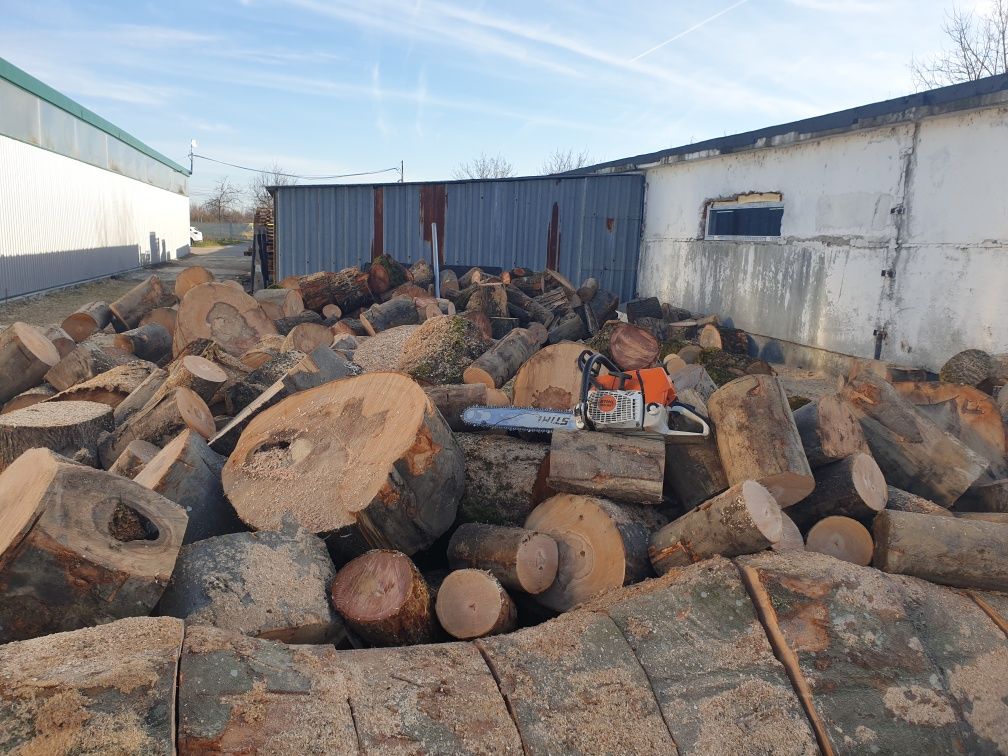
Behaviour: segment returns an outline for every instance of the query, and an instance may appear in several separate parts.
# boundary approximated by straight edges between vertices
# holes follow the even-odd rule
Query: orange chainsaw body
[[[664,368],[649,368],[637,370],[628,371],[623,375],[602,374],[597,376],[595,380],[599,387],[606,390],[619,391],[638,391],[642,393],[645,404],[655,403],[665,406],[672,404],[676,398],[675,388]]]

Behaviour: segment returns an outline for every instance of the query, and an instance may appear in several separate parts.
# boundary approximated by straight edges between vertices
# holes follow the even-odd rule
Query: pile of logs
[[[747,750],[711,740],[726,715],[764,752],[810,753],[845,748],[993,751],[1008,748],[1008,658],[1004,653],[1008,591],[1008,465],[1001,398],[1008,375],[999,356],[956,355],[937,382],[870,362],[859,363],[829,392],[800,405],[769,366],[749,356],[747,334],[650,298],[623,303],[590,278],[577,288],[555,271],[442,271],[436,298],[432,269],[381,255],[369,267],[291,277],[253,295],[194,266],[169,289],[154,275],[113,303],[92,302],[49,329],[15,323],[0,334],[0,644],[0,743],[49,750],[155,750],[177,739],[180,750],[305,751],[347,735],[367,751],[395,742],[407,750],[604,751]],[[581,389],[577,358],[586,348],[604,353],[623,370],[664,366],[681,400],[711,421],[709,439],[571,431],[532,435],[467,427],[461,413],[474,404],[571,410]],[[28,678],[79,708],[58,718],[41,698],[25,699]],[[82,671],[62,655],[94,656],[94,669],[134,670],[142,683]],[[889,665],[883,686],[853,662]],[[972,663],[997,671],[972,679],[960,671]],[[310,692],[312,696],[275,705],[277,695]],[[843,631],[820,618],[852,617]],[[435,719],[417,726],[419,708]]]

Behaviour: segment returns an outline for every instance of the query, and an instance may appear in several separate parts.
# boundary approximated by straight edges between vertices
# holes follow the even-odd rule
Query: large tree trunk
[[[187,525],[184,509],[130,480],[69,462],[49,450],[32,449],[0,473],[0,511],[6,512],[0,533],[0,639],[5,642],[149,613],[159,598],[170,575]]]
[[[514,603],[497,578],[488,572],[477,569],[460,569],[449,574],[442,582],[437,591],[435,610],[441,626],[451,637],[466,640],[508,632],[514,629],[517,617],[517,611]]]
[[[826,395],[817,401],[811,402],[794,411],[793,416],[811,469],[814,470],[868,449],[860,424],[852,413],[848,404],[836,395]]]
[[[319,346],[329,347],[333,341],[333,334],[329,327],[321,324],[305,323],[296,326],[285,336],[280,351],[296,351],[306,355]]]
[[[552,585],[556,577],[558,566],[558,548],[554,539],[547,535],[522,528],[497,526],[485,524],[468,523],[460,526],[450,540],[447,551],[448,562],[452,569],[474,568],[491,572],[505,587],[534,595],[541,593]]]
[[[159,604],[161,614],[185,619],[188,623],[208,625],[253,636],[296,644],[315,643],[340,643],[345,637],[343,622],[333,611],[329,599],[329,589],[336,572],[323,541],[312,534],[295,529],[228,534],[183,545],[170,582]]]
[[[755,481],[744,481],[707,501],[699,507],[665,526],[652,536],[649,551],[652,565],[659,574],[717,555],[731,557],[763,550],[780,541],[783,534],[780,508],[767,489]]]
[[[210,449],[203,437],[186,428],[164,447],[134,478],[136,482],[185,507],[189,518],[184,543],[190,543],[215,536],[238,532],[245,529],[224,496],[219,475],[226,459]]]
[[[81,344],[72,352],[51,367],[45,375],[46,381],[59,391],[63,391],[77,384],[91,379],[119,365],[123,365],[135,359],[132,355],[117,349],[110,352],[95,343],[86,342]]]
[[[715,438],[710,438],[699,441],[694,439],[680,440],[671,437],[665,442],[664,494],[685,511],[689,511],[715,495],[725,491],[729,486]]]
[[[137,440],[130,443],[109,469],[108,472],[132,479],[161,451],[158,447],[146,441]]]
[[[174,286],[174,291],[177,298],[181,301],[189,290],[198,285],[214,282],[216,278],[212,272],[201,266],[189,266],[180,272],[176,278]]]
[[[911,575],[933,582],[964,588],[974,588],[1008,592],[1008,524],[886,510],[877,516],[873,524],[875,547],[873,566],[886,572]]]
[[[372,260],[368,273],[367,280],[368,287],[374,295],[383,294],[396,288],[410,280],[409,271],[401,264],[385,252]]]
[[[409,554],[428,547],[453,523],[464,482],[464,458],[446,423],[419,386],[403,374],[375,373],[329,383],[294,395],[256,416],[247,426],[223,470],[224,489],[242,521],[256,529],[276,528],[288,512],[304,527],[316,533],[338,533],[330,542],[350,555],[367,545],[399,549]],[[317,483],[323,478],[333,483],[322,488]]]
[[[281,289],[261,289],[254,292],[253,296],[263,309],[267,316],[272,320],[298,315],[305,309],[302,297],[297,290],[279,288]]]
[[[539,408],[569,410],[579,401],[581,373],[577,366],[578,356],[586,349],[582,343],[569,342],[547,346],[534,354],[518,371],[514,380],[513,405]]]
[[[115,347],[123,351],[132,354],[141,359],[156,363],[170,356],[172,351],[172,335],[162,325],[155,323],[149,323],[121,333],[115,337]]]
[[[402,298],[396,298],[382,304],[373,305],[360,315],[360,320],[369,336],[398,326],[415,324],[419,323],[419,318],[415,307],[410,299]]]
[[[477,522],[500,525],[520,526],[535,506],[533,495],[540,466],[549,449],[547,444],[521,440],[513,437],[470,433],[457,433],[455,439],[464,454],[465,474],[465,487],[459,504],[458,517],[459,522]]]
[[[371,302],[371,295],[368,289],[368,276],[355,267],[350,267],[337,272],[323,271],[300,277],[299,289],[306,309],[320,311],[327,304],[337,304],[344,314],[349,314]]]
[[[977,480],[989,466],[989,461],[943,430],[900,395],[892,385],[866,370],[854,371],[840,394],[851,406],[861,425],[871,452],[889,484],[920,495],[946,507],[951,506],[973,482]]]
[[[331,593],[333,605],[349,626],[371,645],[404,645],[430,642],[434,631],[431,593],[424,579],[410,558],[398,551],[374,549],[356,558],[340,569],[332,583]]]
[[[323,318],[316,312],[312,310],[306,309],[304,311],[292,316],[274,319],[274,324],[277,331],[280,335],[285,336],[291,332],[296,326],[307,323],[320,324],[324,323]]]
[[[578,493],[632,503],[658,503],[662,501],[665,464],[665,444],[661,438],[632,437],[591,431],[553,432],[550,448],[551,461],[548,485],[558,492]]]
[[[179,307],[174,343],[174,350],[177,357],[187,345],[200,337],[215,340],[227,353],[237,357],[257,344],[263,337],[277,333],[275,326],[252,297],[233,287],[216,283],[205,283],[192,288],[186,295]]]
[[[528,329],[515,329],[498,341],[479,357],[464,371],[463,378],[465,383],[481,383],[490,388],[499,388],[512,378],[517,372],[539,348],[539,342]]]
[[[102,301],[95,301],[84,305],[63,320],[61,326],[78,344],[93,334],[104,329],[111,321],[111,312],[107,303]]]
[[[96,459],[99,436],[113,428],[112,409],[105,404],[80,401],[74,402],[44,403],[33,405],[23,409],[0,415],[0,472],[28,450],[34,448],[45,448],[70,458],[83,449],[87,458]]]
[[[167,291],[160,280],[155,274],[130,290],[109,305],[111,316],[111,321],[117,332],[122,332],[137,328],[145,315],[155,308],[172,304],[175,300],[174,295]]]
[[[552,586],[536,597],[539,602],[554,610],[565,611],[577,604],[611,589],[641,580],[651,573],[647,552],[649,529],[635,513],[608,500],[572,494],[561,493],[552,497],[535,508],[526,519],[525,527],[549,535],[558,543],[559,567],[557,577]]]
[[[870,454],[856,453],[844,459],[825,466],[815,472],[815,490],[806,498],[788,508],[787,513],[804,533],[818,521],[830,515],[840,515],[853,518],[869,526],[878,512],[885,508],[888,497],[886,479]]]
[[[487,389],[485,385],[481,384],[465,384],[443,385],[425,387],[424,391],[439,410],[451,429],[456,432],[472,430],[462,419],[462,414],[466,408],[476,405],[485,405],[487,401]]]
[[[140,360],[135,360],[112,368],[88,380],[76,384],[52,397],[49,401],[87,401],[105,404],[114,409],[146,381],[156,368],[152,363]]]
[[[873,549],[873,541],[870,533],[861,522],[846,516],[829,516],[817,522],[809,531],[805,547],[807,551],[825,554],[844,561],[863,566],[871,564]]]
[[[746,376],[730,382],[711,395],[708,405],[711,418],[714,423],[719,451],[730,484],[735,485],[746,480],[754,480],[765,486],[781,507],[788,507],[808,495],[814,489],[814,480],[784,391],[778,379],[771,376]]]
[[[0,332],[0,403],[4,403],[21,393],[41,383],[47,372],[61,361],[60,354],[54,345],[38,330],[22,322],[16,322]]]

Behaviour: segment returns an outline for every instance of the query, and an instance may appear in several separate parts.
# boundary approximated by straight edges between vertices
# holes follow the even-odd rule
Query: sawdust
[[[948,675],[950,691],[957,699],[969,701],[969,705],[963,707],[965,718],[979,736],[995,744],[999,752],[1008,752],[1008,648],[1002,646],[976,658],[973,662],[965,666],[956,665]]]
[[[940,726],[954,724],[957,720],[955,712],[942,694],[932,689],[916,685],[908,686],[893,686],[886,689],[883,695],[883,701],[887,709],[896,717],[914,725]]]
[[[353,362],[365,372],[396,371],[403,352],[404,342],[421,326],[413,325],[405,325],[389,329],[368,338],[362,339],[353,354]]]
[[[423,323],[405,339],[397,369],[407,373],[416,379],[433,385],[462,383],[464,370],[489,348],[492,342],[484,339],[474,322],[460,316],[442,316],[429,319]]]
[[[0,425],[9,426],[13,428],[65,428],[96,421],[112,412],[112,408],[105,404],[94,402],[69,400],[51,403],[45,402],[29,406],[0,416]]]

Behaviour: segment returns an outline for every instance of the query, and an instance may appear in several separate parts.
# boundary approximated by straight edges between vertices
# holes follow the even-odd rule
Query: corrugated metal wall
[[[469,181],[443,183],[280,187],[276,191],[276,230],[279,277],[365,264],[384,250],[405,263],[431,257],[431,223],[437,223],[443,263],[450,265],[543,268],[549,265],[577,284],[591,275],[625,300],[631,298],[635,289],[643,206],[644,178],[638,174]]]

